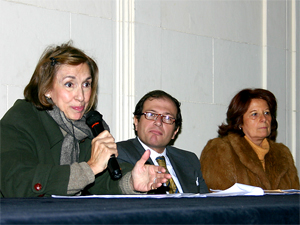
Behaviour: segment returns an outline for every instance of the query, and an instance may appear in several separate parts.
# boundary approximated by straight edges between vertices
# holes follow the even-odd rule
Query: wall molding
[[[133,125],[133,112],[135,105],[134,99],[135,83],[135,51],[134,47],[135,37],[135,30],[134,23],[135,17],[134,6],[135,0],[117,0],[116,3],[116,80],[115,84],[116,92],[116,97],[115,101],[116,105],[116,128],[115,137],[116,141],[128,139],[134,137]]]
[[[296,72],[297,64],[297,33],[297,23],[296,0],[292,0],[291,3],[290,7],[291,19],[291,32],[290,30],[291,36],[291,64],[291,85],[291,133],[291,151],[295,159],[296,159],[296,154],[297,154],[296,150],[297,146],[297,129],[296,125],[297,123],[296,119],[297,107],[297,100],[296,102],[297,96],[297,85],[296,76],[297,70]]]
[[[262,44],[262,88],[267,89],[267,50],[267,41],[268,37],[267,28],[267,16],[268,18],[267,9],[267,1],[269,0],[263,0],[262,5]]]

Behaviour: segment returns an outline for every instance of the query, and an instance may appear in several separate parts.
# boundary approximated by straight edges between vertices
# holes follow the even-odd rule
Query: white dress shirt
[[[166,147],[163,152],[164,153],[158,153],[152,149],[150,148],[146,145],[138,138],[139,141],[145,150],[145,151],[149,149],[151,153],[150,156],[151,160],[153,161],[154,165],[159,166],[159,165],[156,160],[156,158],[160,156],[164,156],[165,158],[167,168],[173,179],[178,189],[179,193],[183,193],[181,186],[176,174],[168,157],[167,158],[166,150],[167,152]]]

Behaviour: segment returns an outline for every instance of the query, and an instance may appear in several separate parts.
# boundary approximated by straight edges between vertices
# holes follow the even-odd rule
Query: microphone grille
[[[94,111],[89,111],[86,115],[86,124],[91,127],[94,123],[98,122],[102,122],[102,115],[97,111],[92,110]]]

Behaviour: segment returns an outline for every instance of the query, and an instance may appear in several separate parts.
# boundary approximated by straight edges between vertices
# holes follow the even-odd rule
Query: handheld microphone
[[[104,128],[102,122],[102,115],[97,111],[89,111],[86,115],[86,124],[89,126],[93,133],[94,137],[95,137],[104,130]],[[114,154],[112,154],[108,162],[108,170],[113,180],[117,180],[121,178],[122,177],[122,173],[120,167],[116,158]]]

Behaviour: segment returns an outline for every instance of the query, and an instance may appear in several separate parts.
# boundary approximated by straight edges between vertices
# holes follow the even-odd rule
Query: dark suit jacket
[[[181,186],[184,193],[209,193],[201,172],[200,166],[200,162],[198,158],[194,153],[179,149],[171,146],[166,146],[166,153],[177,176]],[[143,147],[137,138],[136,138],[125,141],[119,142],[117,143],[118,155],[117,159],[121,163],[126,162],[135,165],[136,163],[141,157],[145,151]],[[148,163],[153,165],[151,158],[149,158]],[[198,185],[195,183],[198,179]]]

